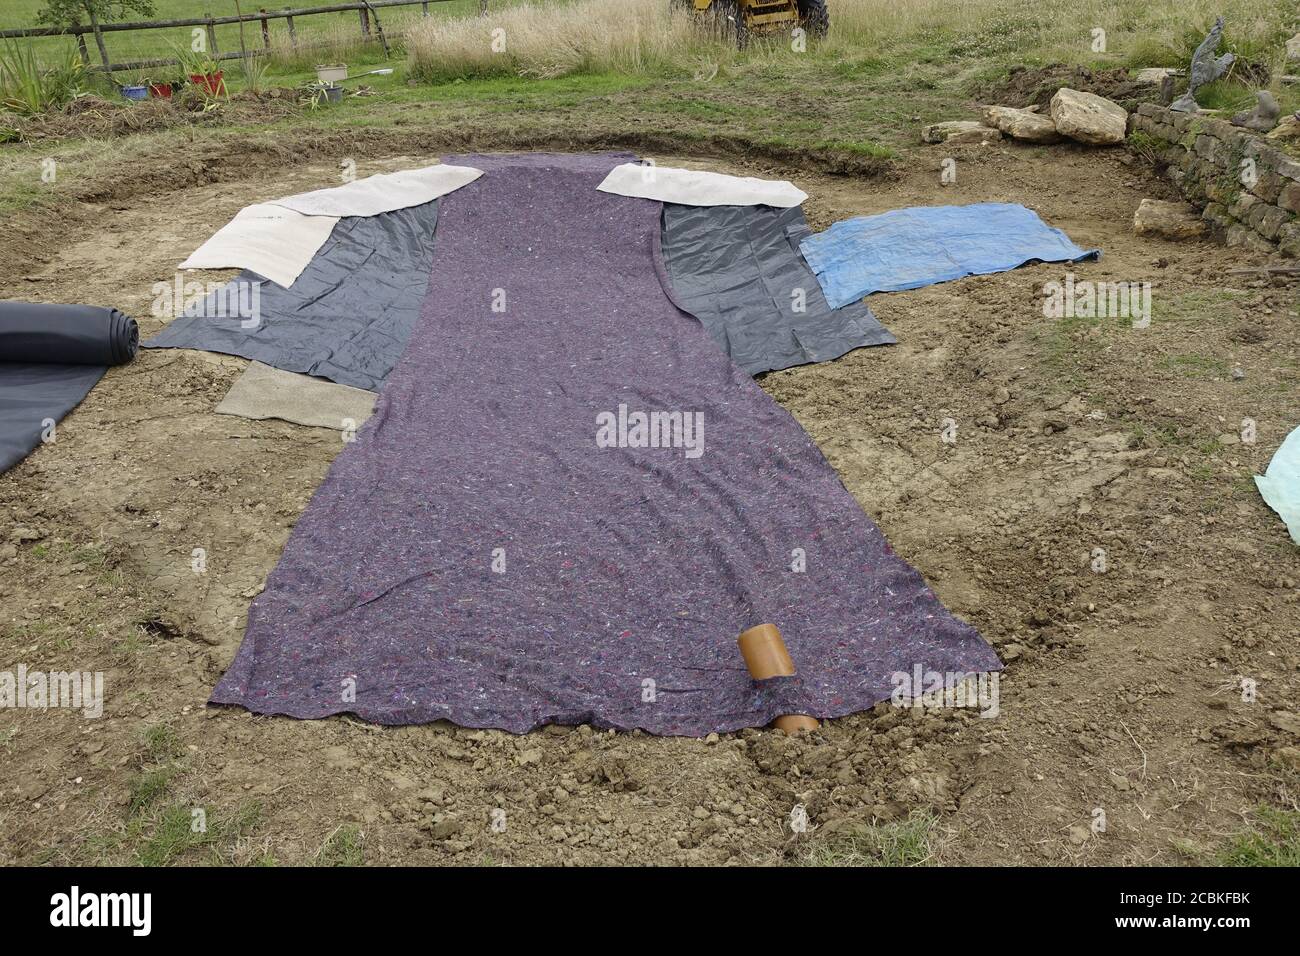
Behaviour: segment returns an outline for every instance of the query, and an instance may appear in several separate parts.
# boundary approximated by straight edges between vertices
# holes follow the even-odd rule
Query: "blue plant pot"
[[[124,86],[122,89],[122,95],[129,100],[138,101],[142,101],[148,98],[149,94],[149,90],[147,86],[139,85],[141,86]]]

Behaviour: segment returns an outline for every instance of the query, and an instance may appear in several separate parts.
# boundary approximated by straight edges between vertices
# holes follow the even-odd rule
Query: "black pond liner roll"
[[[136,321],[115,309],[103,307],[0,301],[0,474],[22,460],[43,441],[58,437],[52,426],[81,402],[110,366],[132,361],[139,346],[139,333]]]

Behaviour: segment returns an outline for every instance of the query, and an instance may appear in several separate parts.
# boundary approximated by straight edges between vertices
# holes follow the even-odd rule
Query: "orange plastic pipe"
[[[748,629],[738,636],[739,647],[751,676],[756,680],[763,680],[775,677],[795,675],[796,669],[779,630],[775,625],[764,623]],[[784,715],[776,719],[773,724],[775,728],[789,734],[819,729],[819,721],[807,715]]]

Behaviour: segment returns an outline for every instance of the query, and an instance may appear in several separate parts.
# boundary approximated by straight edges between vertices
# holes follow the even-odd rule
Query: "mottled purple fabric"
[[[211,699],[261,712],[311,718],[344,712],[389,725],[437,720],[522,732],[552,722],[695,736],[765,724],[784,712],[833,717],[865,709],[890,695],[893,671],[995,671],[999,661],[975,631],[945,611],[917,572],[895,555],[800,426],[718,348],[698,322],[672,305],[658,257],[660,204],[596,191],[597,184],[625,155],[473,156],[447,160],[482,168],[486,176],[443,199],[432,278],[419,325],[379,396],[375,414],[334,463],[250,612],[245,642]],[[703,454],[691,458],[684,447],[597,447],[598,414],[669,411],[703,414]],[[799,675],[758,685],[748,675],[735,641],[739,632],[762,621],[781,627]],[[806,571],[794,571],[798,548],[806,557]]]

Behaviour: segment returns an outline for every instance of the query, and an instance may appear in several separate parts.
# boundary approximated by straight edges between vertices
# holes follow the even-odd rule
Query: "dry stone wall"
[[[1175,112],[1156,104],[1142,104],[1129,118],[1130,141],[1138,145],[1145,139],[1167,166],[1167,174],[1186,199],[1203,209],[1203,217],[1228,245],[1243,245],[1290,258],[1300,258],[1300,160],[1260,135],[1235,127],[1225,120],[1201,115]]]

